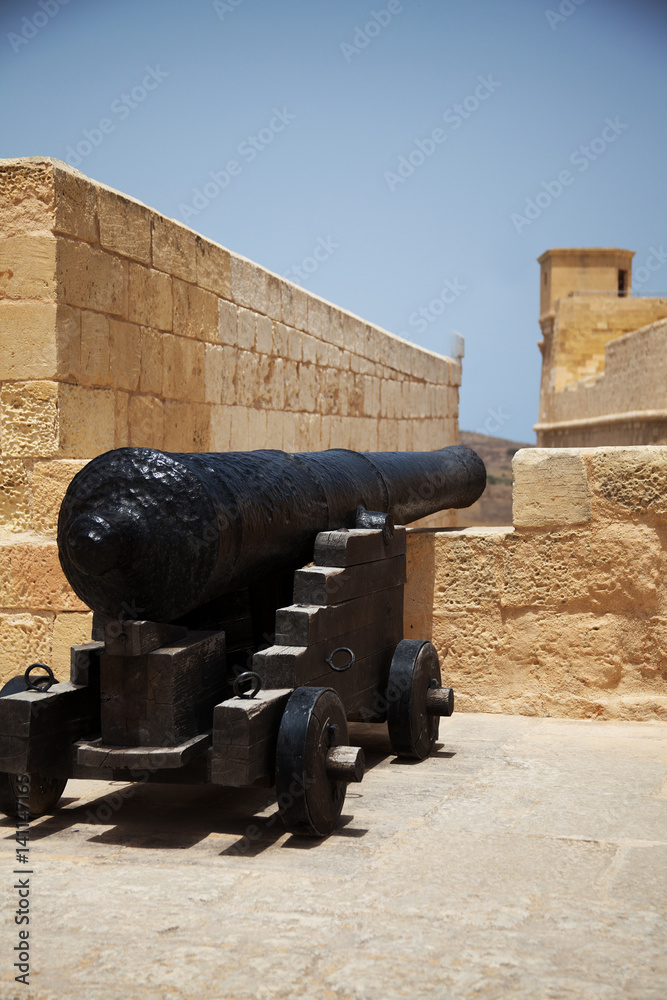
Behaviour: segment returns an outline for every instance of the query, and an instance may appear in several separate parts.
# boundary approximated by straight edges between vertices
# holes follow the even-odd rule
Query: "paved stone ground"
[[[282,833],[270,793],[141,785],[123,800],[121,783],[70,782],[61,812],[33,823],[32,986],[13,984],[13,833],[9,821],[0,820],[2,932],[0,994],[3,998],[222,1000],[273,1000],[302,997],[323,1000],[460,1000],[663,1000],[667,995],[665,919],[667,903],[667,724],[591,722],[460,713],[441,725],[442,744],[432,759],[416,765],[392,759],[383,727],[355,729],[371,765],[362,785],[350,787],[341,828],[324,843],[302,842]]]

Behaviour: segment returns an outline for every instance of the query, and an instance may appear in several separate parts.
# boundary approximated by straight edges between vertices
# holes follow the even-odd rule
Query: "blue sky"
[[[539,388],[538,266],[535,257],[554,246],[618,246],[636,251],[635,267],[667,242],[666,134],[667,3],[649,0],[358,0],[108,0],[7,0],[0,6],[1,156],[47,155],[69,160],[86,174],[119,189],[361,316],[432,350],[447,353],[455,330],[466,338],[460,426],[532,443]],[[640,287],[642,294],[667,290],[667,263]],[[525,217],[526,201],[541,194],[538,210]]]

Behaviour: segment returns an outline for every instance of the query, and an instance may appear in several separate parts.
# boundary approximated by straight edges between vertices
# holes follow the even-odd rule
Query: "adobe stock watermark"
[[[500,404],[495,411],[490,407],[486,410],[487,415],[482,426],[475,429],[475,432],[482,435],[496,435],[501,429],[511,418],[511,414],[504,412]]]
[[[323,263],[330,259],[334,252],[340,248],[340,244],[335,242],[330,235],[325,238],[318,237],[311,254],[306,256],[298,265],[293,265],[282,275],[289,280],[305,282],[309,276],[315,273]]]
[[[446,307],[454,303],[467,288],[458,278],[445,280],[442,288],[438,294],[425,305],[411,313],[407,323],[419,333],[423,333],[428,329],[429,325],[435,322],[445,311]],[[409,340],[411,335],[403,331],[399,336]]]
[[[560,24],[566,22],[585,1],[586,0],[562,0],[557,10],[549,9],[545,10],[545,16],[552,31],[555,31]]]
[[[565,188],[573,184],[577,176],[568,169],[559,171],[556,179],[541,182],[542,189],[532,198],[527,198],[522,213],[511,213],[510,220],[518,234],[539,218],[548,207],[563,194]],[[586,171],[590,165],[606,152],[609,147],[630,125],[621,122],[618,115],[613,119],[607,118],[601,133],[586,145],[581,145],[570,154],[568,162],[581,173]]]
[[[213,7],[221,21],[224,21],[227,14],[232,13],[245,1],[243,0],[213,0]]]
[[[38,33],[44,27],[58,14],[60,7],[66,5],[71,0],[39,0],[38,5],[39,9],[35,10],[31,17],[24,16],[21,21],[21,30],[17,32],[9,32],[7,38],[14,52],[18,53],[23,45],[27,45]]]
[[[643,264],[637,268],[633,267],[632,278],[632,290],[636,290],[647,283],[652,275],[667,263],[667,253],[661,244],[658,248],[650,246],[648,255]]]
[[[80,165],[82,161],[101,145],[106,136],[114,132],[118,122],[123,121],[145,100],[150,92],[155,90],[170,74],[157,67],[145,66],[146,72],[141,82],[133,87],[129,93],[123,93],[110,104],[110,113],[116,117],[117,121],[109,117],[104,117],[99,120],[96,127],[82,130],[82,137],[74,146],[68,145],[66,150],[65,161],[75,168]]]
[[[448,140],[448,132],[440,127],[436,127],[424,139],[415,139],[413,147],[408,154],[399,156],[395,171],[385,171],[383,176],[390,190],[394,192],[399,184],[405,183],[425,161],[435,153],[438,147]],[[442,114],[443,121],[450,126],[451,131],[457,131],[502,84],[490,74],[486,77],[478,76],[478,83],[473,92],[468,95],[460,102],[453,105]]]
[[[355,26],[352,43],[342,41],[339,46],[345,60],[349,65],[355,55],[358,55],[369,46],[373,39],[377,37],[391,22],[394,17],[403,12],[404,8],[400,0],[389,0],[385,8],[369,11],[369,19],[363,27]]]
[[[193,188],[191,203],[179,203],[179,210],[182,220],[187,223],[198,215],[229,186],[233,178],[239,176],[242,172],[244,165],[252,163],[260,153],[270,145],[278,134],[284,131],[297,115],[288,111],[284,105],[282,109],[274,108],[272,116],[267,125],[255,134],[246,137],[238,146],[236,151],[238,156],[243,158],[244,163],[235,159],[229,160],[223,169],[216,171],[209,171],[209,179],[200,187]]]

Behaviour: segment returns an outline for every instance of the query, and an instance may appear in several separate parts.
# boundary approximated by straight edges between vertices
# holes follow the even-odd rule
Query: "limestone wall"
[[[667,317],[667,299],[574,294],[557,300],[553,312],[541,317],[543,362],[538,423],[535,427],[539,446],[592,446],[608,444],[662,443],[666,440],[664,423],[656,425],[651,414],[640,415],[635,420],[614,418],[617,414],[667,408],[667,384],[657,371],[664,371],[664,327],[659,322]],[[642,334],[624,344],[625,334]],[[643,327],[656,326],[655,332],[644,332]],[[597,389],[597,381],[605,376],[604,386]],[[589,421],[606,415],[612,419]]]
[[[513,526],[435,531],[408,531],[408,581],[405,620],[406,636],[433,637],[447,682],[455,688],[458,710],[587,718],[646,719],[667,717],[667,446],[521,450],[514,458]]]
[[[124,195],[96,183],[56,159],[32,158],[0,162],[0,681],[40,658],[64,672],[70,644],[88,636],[89,614],[68,588],[58,565],[55,537],[58,508],[67,483],[86,460],[111,448],[132,445],[196,451],[276,447],[291,451],[353,446],[357,450],[429,450],[457,442],[459,363],[412,345],[307,292]]]
[[[562,391],[553,395],[549,405],[550,422],[540,423],[537,428],[542,446],[560,446],[564,441],[569,446],[596,446],[613,434],[617,445],[646,443],[667,444],[667,320],[663,320],[606,343],[604,369],[600,374],[568,384]]]

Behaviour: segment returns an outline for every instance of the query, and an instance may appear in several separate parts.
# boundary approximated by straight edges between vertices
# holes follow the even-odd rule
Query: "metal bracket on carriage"
[[[363,506],[359,506],[356,512],[355,527],[359,529],[369,529],[382,530],[383,538],[385,544],[389,544],[393,537],[394,533],[394,521],[390,514],[379,512],[366,510]]]
[[[348,647],[337,647],[325,660],[325,661],[331,669],[337,672],[344,672],[350,669],[353,665],[355,661],[355,653]],[[334,657],[340,652],[348,654],[349,658],[348,662],[337,667],[334,662]]]

